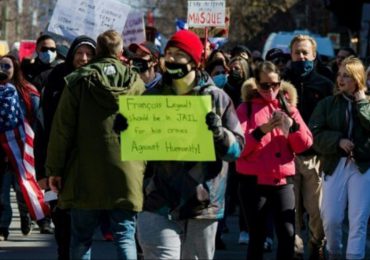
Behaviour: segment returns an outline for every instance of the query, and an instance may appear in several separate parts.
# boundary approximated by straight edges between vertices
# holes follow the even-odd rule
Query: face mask
[[[140,73],[146,72],[149,68],[148,63],[148,61],[141,59],[133,59],[133,63],[134,69],[135,69]]]
[[[259,91],[259,93],[262,97],[264,99],[269,102],[270,102],[276,99],[277,95],[278,95],[279,89],[276,89],[272,91],[271,90],[267,91]]]
[[[228,80],[231,85],[240,85],[243,80],[243,78],[241,74],[240,76],[240,72],[235,70],[232,70],[228,77]]]
[[[307,76],[313,69],[314,67],[314,61],[310,61],[306,60],[307,61],[292,61],[291,64],[292,69],[296,75],[303,77]]]
[[[0,72],[0,81],[4,81],[8,79],[8,74],[4,73],[5,72]]]
[[[224,74],[219,74],[217,75],[212,78],[216,86],[220,88],[223,88],[227,82],[227,76]]]
[[[190,63],[184,64],[165,62],[165,65],[167,73],[171,76],[172,79],[180,79],[186,76],[192,69],[189,69],[187,65]]]
[[[48,64],[52,63],[55,59],[57,54],[56,55],[56,51],[54,51],[54,52],[49,50],[44,52],[39,52],[38,55],[39,58],[44,64]]]
[[[184,82],[180,81],[181,82],[175,82],[177,83],[172,85],[172,89],[174,90],[177,95],[183,95],[188,94],[192,91],[193,87],[191,84],[188,84]]]

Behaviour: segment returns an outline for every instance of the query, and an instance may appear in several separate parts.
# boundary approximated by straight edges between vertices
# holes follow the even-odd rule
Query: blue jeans
[[[0,202],[3,208],[0,215],[0,227],[2,228],[9,229],[12,219],[12,210],[11,205],[10,196],[11,186],[14,189],[16,196],[17,203],[21,219],[22,218],[29,218],[27,206],[25,201],[21,190],[16,179],[15,173],[9,170],[11,169],[6,169],[4,173],[0,175],[2,179],[0,183],[1,183],[0,192]]]
[[[109,210],[95,210],[75,209],[71,209],[71,259],[78,259],[89,260],[91,257],[91,247],[94,233],[96,228],[100,225],[101,219],[101,215],[105,212],[109,215],[114,241],[117,251],[117,259],[137,259],[136,244],[135,240],[136,218],[137,212],[117,209]]]

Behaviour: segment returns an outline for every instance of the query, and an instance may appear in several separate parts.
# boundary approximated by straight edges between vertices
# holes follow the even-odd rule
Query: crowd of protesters
[[[9,229],[12,218],[9,189],[15,189],[23,235],[31,235],[36,220],[41,234],[54,234],[58,248],[57,259],[90,259],[94,232],[100,226],[105,239],[114,241],[118,259],[137,259],[139,255],[145,259],[213,259],[216,250],[227,250],[221,236],[228,230],[227,215],[238,212],[240,235],[236,243],[248,245],[247,260],[261,260],[265,251],[271,251],[276,236],[276,260],[303,259],[305,254],[310,259],[365,259],[367,230],[370,213],[370,193],[366,190],[370,185],[370,100],[367,94],[370,87],[370,71],[352,49],[347,47],[338,50],[336,58],[326,63],[321,59],[315,39],[307,35],[296,35],[291,41],[289,54],[278,48],[270,49],[264,57],[240,44],[226,51],[207,42],[208,52],[204,53],[203,40],[189,30],[176,31],[168,40],[163,55],[153,42],[136,43],[124,47],[121,34],[109,29],[95,39],[82,35],[73,40],[66,54],[59,53],[55,40],[50,35],[41,35],[37,40],[35,58],[19,60],[10,54],[0,57],[0,107],[11,106],[11,114],[0,111],[0,242],[12,235]],[[130,127],[128,120],[119,113],[118,101],[119,95],[208,95],[212,97],[212,106],[204,120],[213,138],[216,160],[208,162],[168,161],[120,161],[120,133]],[[26,121],[34,131],[33,147],[35,175],[40,189],[57,193],[59,198],[48,202],[51,214],[31,220],[17,168],[6,148],[10,130],[23,126]],[[343,224],[348,218],[349,228],[346,248],[342,250]],[[306,225],[309,232],[308,240],[301,233]],[[26,142],[21,132],[18,142]]]

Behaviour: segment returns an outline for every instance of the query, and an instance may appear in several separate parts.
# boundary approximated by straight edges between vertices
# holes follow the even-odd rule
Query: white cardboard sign
[[[225,27],[225,1],[188,1],[188,8],[187,23],[189,27],[193,27],[197,28],[202,27]]]
[[[87,35],[94,39],[96,39],[99,34],[109,29],[113,29],[119,32],[122,32],[130,9],[130,6],[124,4],[116,0],[58,0],[49,24],[48,31],[55,33],[69,39],[73,39],[80,35]]]
[[[129,46],[130,44],[135,43],[139,44],[145,41],[146,39],[145,28],[144,17],[142,13],[135,11],[131,11],[128,15],[124,29],[122,34],[123,36],[124,44],[125,46]]]

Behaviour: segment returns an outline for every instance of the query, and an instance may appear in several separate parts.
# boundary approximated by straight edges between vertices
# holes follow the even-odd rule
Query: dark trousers
[[[220,218],[217,229],[216,238],[221,238],[222,232],[226,225],[227,217],[232,212],[234,212],[237,205],[240,205],[238,193],[238,189],[239,183],[238,175],[235,168],[235,162],[229,162],[229,170],[227,179],[227,183],[225,195],[225,211],[224,216],[221,220]],[[244,231],[248,232],[248,227],[244,217],[242,216],[243,212],[240,210],[238,218],[239,218],[239,232]]]
[[[54,232],[55,239],[57,243],[58,259],[59,260],[68,260],[70,259],[69,254],[70,250],[71,232],[71,223],[70,210],[68,209],[61,209],[54,204],[55,205],[51,205],[52,209],[52,219],[55,227]]]
[[[242,209],[246,218],[249,228],[250,239],[247,254],[247,259],[252,260],[263,260],[263,247],[265,238],[267,234],[267,221],[268,217],[272,212],[276,231],[278,243],[276,260],[288,260],[293,259],[294,251],[295,221],[295,200],[293,186],[292,184],[277,186],[258,185],[256,176],[250,176],[240,175],[239,190],[238,189]]]

